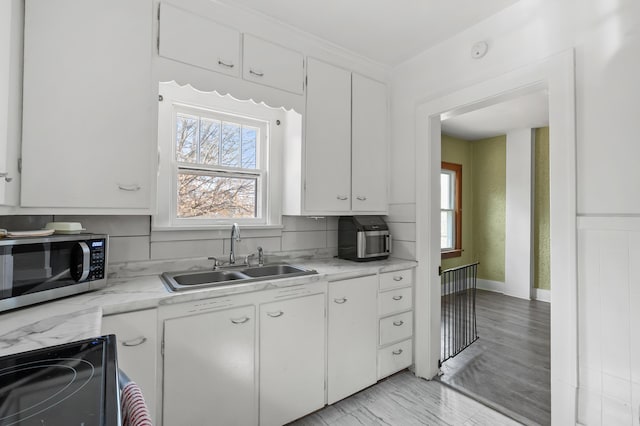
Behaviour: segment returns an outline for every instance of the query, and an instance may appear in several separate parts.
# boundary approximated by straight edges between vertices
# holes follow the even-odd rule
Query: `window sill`
[[[454,249],[452,250],[446,250],[441,251],[441,259],[445,259],[457,257],[461,257],[463,250],[461,249]]]

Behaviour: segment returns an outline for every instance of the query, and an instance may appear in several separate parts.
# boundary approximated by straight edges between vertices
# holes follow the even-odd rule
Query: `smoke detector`
[[[472,46],[471,53],[471,57],[475,59],[479,59],[485,56],[488,50],[488,43],[484,41],[481,41],[476,43]]]

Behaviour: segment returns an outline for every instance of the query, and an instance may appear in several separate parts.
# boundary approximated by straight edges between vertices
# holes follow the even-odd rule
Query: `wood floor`
[[[518,423],[478,402],[467,397],[437,381],[429,381],[415,377],[410,371],[404,370],[352,396],[300,419],[291,424],[298,426],[328,425],[337,426],[373,426],[382,425],[401,426],[426,425],[439,426],[444,425],[467,426],[481,425],[502,426],[518,425]]]
[[[479,339],[457,356],[445,362],[442,367],[443,374],[439,380],[455,389],[465,393],[526,424],[550,425],[550,303],[531,301],[510,297],[497,293],[477,290],[477,323]]]

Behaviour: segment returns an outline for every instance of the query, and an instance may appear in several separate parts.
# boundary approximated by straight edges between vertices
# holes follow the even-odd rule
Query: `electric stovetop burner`
[[[104,426],[118,424],[118,391],[115,343],[115,336],[110,335],[7,356],[0,358],[0,425],[39,426],[65,425]]]

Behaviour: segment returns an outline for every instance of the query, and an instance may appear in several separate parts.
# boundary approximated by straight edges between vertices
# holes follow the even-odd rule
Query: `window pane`
[[[452,186],[451,183],[452,175],[448,173],[441,173],[441,209],[452,209],[452,198],[451,190]]]
[[[206,164],[215,165],[219,164],[220,129],[221,125],[220,121],[212,120],[204,118],[201,118],[200,123],[200,150],[199,163]]]
[[[241,138],[240,125],[232,123],[223,122],[222,127],[221,161],[220,165],[235,167],[240,167],[240,161],[241,157],[240,153],[241,147]]]
[[[197,148],[197,139],[198,121],[197,117],[190,116],[182,114],[177,114],[176,119],[176,160],[183,162],[196,162]]]
[[[177,218],[253,218],[257,217],[257,178],[246,178],[230,177],[180,172],[178,176],[178,193]]]
[[[454,228],[453,224],[454,220],[454,213],[451,211],[441,211],[441,249],[454,248]]]
[[[246,127],[242,126],[242,167],[249,169],[256,169],[256,140],[257,142],[258,129],[253,127]]]

